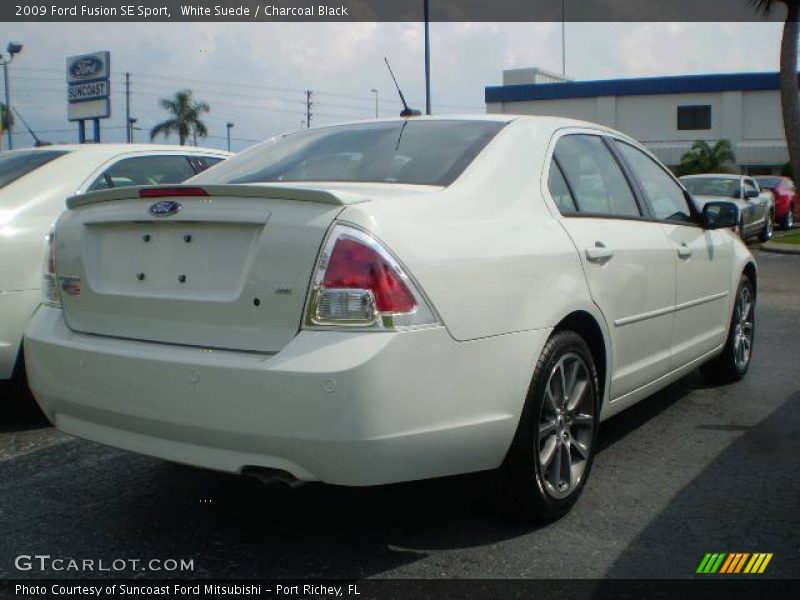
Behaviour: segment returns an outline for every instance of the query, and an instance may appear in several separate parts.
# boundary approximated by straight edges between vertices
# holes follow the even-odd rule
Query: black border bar
[[[168,22],[193,21],[214,22],[411,22],[424,20],[423,0],[3,0],[0,4],[0,22]],[[760,14],[749,0],[430,0],[430,21],[439,22],[740,22],[767,20],[780,21],[785,18],[786,7],[779,1],[769,15]]]

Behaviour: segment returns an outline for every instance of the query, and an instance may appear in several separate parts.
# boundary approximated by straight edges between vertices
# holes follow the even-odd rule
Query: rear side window
[[[39,151],[17,151],[0,153],[0,189],[29,173],[59,157],[67,153],[66,151],[50,150],[43,150]]]
[[[274,139],[227,160],[221,165],[196,179],[197,183],[240,183],[332,181],[394,183],[447,186],[455,180],[494,136],[505,126],[505,122],[458,120],[407,120],[336,126],[308,130]]]
[[[630,165],[641,185],[647,202],[655,218],[660,220],[687,221],[691,220],[691,212],[682,189],[659,165],[643,152],[626,143],[620,142],[615,142],[616,146],[624,158]]]
[[[87,191],[94,191],[112,188],[146,185],[156,185],[181,183],[196,173],[185,156],[139,156],[120,160],[112,165],[93,181]]]
[[[563,174],[556,161],[552,161],[551,164],[548,184],[550,193],[561,213],[572,213],[578,211]]]
[[[632,191],[619,165],[600,136],[588,135],[568,135],[561,138],[556,145],[555,157],[573,194],[578,210],[582,213],[613,216],[637,216],[641,214]]]
[[[196,173],[200,173],[221,162],[223,159],[219,157],[205,156],[190,156],[189,160]]]

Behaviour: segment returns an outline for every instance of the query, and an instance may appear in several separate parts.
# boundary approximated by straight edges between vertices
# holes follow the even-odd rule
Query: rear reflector
[[[209,196],[208,192],[204,189],[200,187],[166,187],[164,188],[150,188],[138,190],[140,198],[182,197],[202,197]]]

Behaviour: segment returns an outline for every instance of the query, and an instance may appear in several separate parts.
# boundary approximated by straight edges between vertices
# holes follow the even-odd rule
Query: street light
[[[379,109],[378,90],[376,89],[371,89],[371,92],[374,93],[375,97],[375,118],[378,119],[379,117]]]
[[[11,126],[11,115],[9,83],[8,72],[8,65],[13,59],[15,55],[22,51],[23,45],[19,43],[9,42],[7,46],[7,51],[9,55],[8,59],[3,60],[4,56],[0,53],[0,60],[2,63],[4,70],[5,103],[8,125],[7,130],[8,150],[13,149],[13,144]]]
[[[230,122],[226,122],[227,142],[227,149],[229,153],[231,150],[231,130],[234,126],[234,123]]]

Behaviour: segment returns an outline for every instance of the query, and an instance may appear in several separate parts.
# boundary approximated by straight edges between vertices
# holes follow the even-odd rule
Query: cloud
[[[424,108],[423,27],[420,23],[74,23],[0,24],[0,39],[16,39],[26,44],[23,52],[11,66],[13,102],[35,129],[47,131],[41,137],[55,141],[77,141],[77,126],[66,122],[64,64],[67,55],[107,49],[112,53],[113,116],[103,123],[104,141],[124,140],[124,72],[132,73],[132,114],[146,130],[165,117],[157,100],[187,87],[212,106],[206,121],[211,134],[205,144],[224,147],[225,122],[234,122],[235,150],[275,134],[299,128],[305,109],[305,89],[313,90],[312,125],[372,117],[374,110],[373,88],[378,89],[382,115],[398,114],[400,105],[382,58],[387,55],[411,105]],[[779,23],[700,24],[696,23],[566,23],[567,73],[577,79],[727,71],[777,70],[781,28]],[[435,23],[431,25],[433,107],[440,112],[481,112],[485,85],[501,84],[503,68],[534,66],[561,72],[561,23]],[[31,143],[27,134],[17,136],[19,143]],[[137,139],[146,140],[148,131],[137,131]]]

